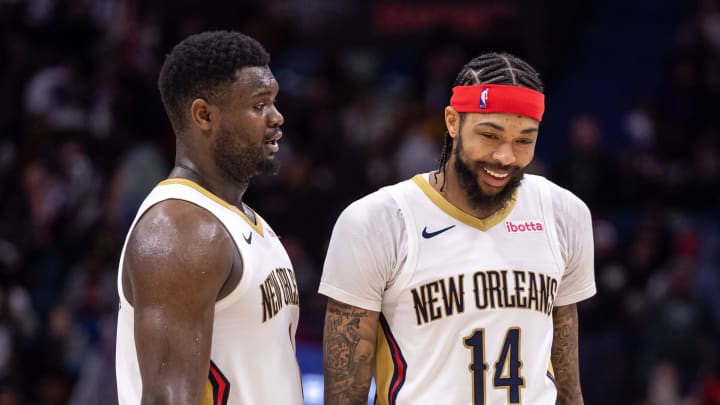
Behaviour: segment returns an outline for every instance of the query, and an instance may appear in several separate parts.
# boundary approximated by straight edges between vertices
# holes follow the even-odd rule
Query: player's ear
[[[452,138],[456,137],[460,130],[459,126],[460,124],[459,114],[452,106],[447,106],[445,109],[445,121],[448,132]]]
[[[198,98],[192,101],[190,110],[191,114],[190,120],[192,125],[204,132],[210,130],[213,125],[215,114],[214,108],[204,99]]]

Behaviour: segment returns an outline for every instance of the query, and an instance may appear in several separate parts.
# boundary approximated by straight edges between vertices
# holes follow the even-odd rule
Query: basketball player
[[[167,57],[160,72],[159,87],[163,102],[177,137],[175,167],[143,202],[129,232],[120,261],[118,282],[121,303],[118,322],[116,370],[120,404],[299,404],[303,402],[300,377],[295,350],[295,336],[299,313],[297,285],[288,255],[266,221],[241,201],[252,176],[275,171],[283,117],[274,105],[279,86],[269,68],[269,55],[256,40],[236,32],[216,31],[192,35],[178,44]]]
[[[533,157],[544,106],[543,88],[536,70],[513,55],[489,53],[469,61],[458,75],[445,116],[447,133],[439,169],[384,188],[349,205],[336,222],[328,250],[319,291],[329,297],[324,330],[325,404],[365,404],[373,371],[377,385],[376,404],[583,404],[578,372],[578,321],[576,303],[595,294],[591,218],[587,206],[570,192],[541,177],[523,173]]]

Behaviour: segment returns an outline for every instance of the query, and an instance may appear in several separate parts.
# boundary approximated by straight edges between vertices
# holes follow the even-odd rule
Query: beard
[[[512,198],[516,190],[519,186],[524,175],[525,167],[493,165],[483,162],[476,162],[466,163],[462,157],[463,153],[462,138],[458,136],[458,142],[457,147],[454,153],[455,157],[453,168],[458,179],[459,184],[464,192],[469,204],[476,210],[489,216],[506,207]],[[484,168],[501,170],[509,170],[509,181],[500,191],[494,194],[489,194],[482,190],[478,182],[478,173]]]
[[[213,153],[215,161],[225,177],[239,183],[247,183],[253,177],[260,174],[277,174],[279,167],[279,162],[274,159],[267,158],[262,144],[251,144],[244,147],[238,146],[234,139],[238,136],[227,129],[223,129],[217,138],[213,148]]]

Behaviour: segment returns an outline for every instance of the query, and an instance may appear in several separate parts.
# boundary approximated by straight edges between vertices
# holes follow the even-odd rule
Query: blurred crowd
[[[561,23],[562,18],[530,24],[520,1],[473,3],[451,2],[425,11],[424,27],[411,17],[413,8],[388,8],[379,1],[219,1],[211,7],[186,1],[94,0],[0,0],[0,405],[115,404],[114,355],[117,262],[128,226],[145,194],[170,171],[175,139],[155,88],[160,64],[172,45],[189,34],[207,29],[232,28],[251,34],[267,47],[281,88],[278,107],[285,117],[280,176],[255,178],[246,199],[279,233],[295,267],[301,294],[301,321],[297,337],[300,344],[320,345],[325,300],[316,294],[325,250],[335,218],[349,202],[377,188],[437,167],[444,130],[442,116],[454,77],[465,62],[484,50],[506,50],[526,58],[545,76],[549,104],[583,38],[544,44],[537,40],[537,25]],[[672,27],[672,41],[663,44],[654,85],[638,91],[619,115],[601,111],[569,112],[547,107],[555,132],[551,137],[541,131],[538,153],[530,171],[544,175],[579,195],[590,206],[594,219],[598,295],[581,304],[581,374],[587,404],[720,405],[720,125],[714,114],[720,104],[720,2],[716,0],[688,1]],[[588,1],[585,19],[591,24],[593,13],[619,1]],[[453,28],[453,22],[476,13],[493,19]],[[628,60],[627,76],[641,75]],[[580,29],[577,19],[569,28]]]

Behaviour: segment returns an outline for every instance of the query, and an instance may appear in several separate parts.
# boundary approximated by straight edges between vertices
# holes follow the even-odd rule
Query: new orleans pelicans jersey
[[[428,182],[428,173],[378,191],[350,205],[340,216],[333,231],[319,292],[342,302],[381,313],[377,340],[375,373],[378,404],[554,404],[557,392],[550,360],[553,335],[552,309],[588,298],[595,293],[591,220],[588,208],[574,195],[539,176],[525,175],[513,200],[506,208],[489,218],[480,220],[465,213],[445,200]]]
[[[299,317],[298,292],[292,265],[284,248],[267,223],[255,213],[255,224],[241,211],[194,183],[184,179],[169,179],[160,183],[143,202],[130,230],[146,211],[159,202],[170,199],[185,200],[209,211],[222,223],[232,237],[243,261],[243,274],[238,286],[228,295],[216,303],[211,348],[211,360],[203,405],[270,404],[301,404],[303,400],[300,375],[295,350],[295,335]],[[141,397],[141,381],[134,338],[133,309],[124,296],[121,283],[125,247],[121,257],[118,283],[120,302],[117,337],[116,367],[120,405],[139,405]]]

